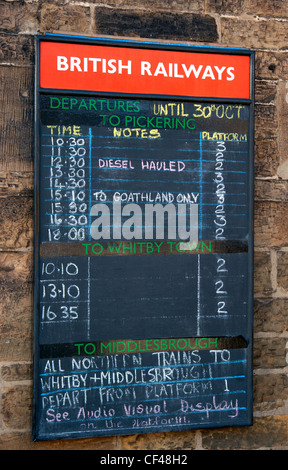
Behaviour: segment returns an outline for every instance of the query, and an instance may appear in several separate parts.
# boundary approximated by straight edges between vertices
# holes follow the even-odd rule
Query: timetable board
[[[253,145],[253,53],[246,50],[199,48],[185,45],[48,35],[37,39],[37,79],[35,159],[35,263],[34,306],[35,314],[33,439],[41,440],[171,431],[252,424],[252,343],[253,239],[252,235]]]

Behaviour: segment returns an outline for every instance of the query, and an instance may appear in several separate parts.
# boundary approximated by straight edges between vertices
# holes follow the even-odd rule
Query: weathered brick
[[[34,95],[34,72],[33,67],[8,67],[0,66],[0,81],[2,84],[2,90],[0,102],[1,106],[0,127],[1,136],[0,145],[0,167],[3,172],[9,170],[13,171],[17,170],[24,171],[33,170],[34,138],[33,139],[34,117],[33,105]]]
[[[21,36],[19,35],[8,35],[0,34],[0,62],[3,63],[7,63],[7,62],[19,65],[33,65],[35,61],[34,45],[34,41],[33,37],[26,35]]]
[[[277,277],[278,287],[282,288],[287,291],[288,291],[288,268],[287,270],[288,262],[288,253],[286,252],[281,252],[281,251],[277,253]]]
[[[198,13],[200,12],[204,12],[205,8],[205,2],[202,0],[154,0],[153,5],[153,11],[157,10],[172,11],[178,11],[189,12],[193,11]],[[128,8],[132,10],[138,8],[151,10],[151,0],[131,0],[127,1],[121,0],[109,0],[105,2],[106,6],[112,6],[122,8]],[[93,3],[100,3],[96,0],[93,0]],[[100,2],[103,4],[104,2]]]
[[[252,48],[252,49],[271,48],[281,49],[287,47],[287,41],[288,37],[287,26],[288,25],[286,21],[281,22],[274,20],[267,21],[265,20],[246,19],[227,17],[222,17],[221,22],[222,42],[226,44]]]
[[[53,31],[58,31],[73,32],[89,34],[91,21],[90,18],[90,8],[85,6],[72,4],[59,5],[47,4],[46,2],[42,4],[41,13],[41,20],[40,29],[42,32]]]
[[[217,41],[218,35],[216,23],[214,18],[208,15],[192,14],[181,14],[166,12],[159,12],[133,11],[126,9],[116,10],[103,7],[97,7],[95,14],[96,33],[117,36],[134,36],[151,38],[174,39],[189,41],[206,41],[208,42]]]
[[[21,1],[4,2],[2,1],[0,5],[0,30],[10,32],[17,32],[21,31],[27,33],[34,33],[38,31],[38,27],[39,23],[38,18],[38,14],[39,2]]]
[[[0,197],[6,196],[13,197],[17,196],[29,198],[29,197],[33,197],[34,183],[34,174],[31,172],[8,172],[0,171]]]
[[[247,0],[246,5],[246,9],[247,13],[262,16],[272,17],[271,16],[283,18],[288,17],[288,6],[286,0],[274,0],[270,1],[256,0]]]
[[[206,0],[206,11],[211,13],[214,12],[220,14],[233,14],[234,16],[239,15],[243,12],[245,5],[245,0]]]
[[[32,419],[32,390],[30,386],[24,385],[18,385],[13,388],[7,389],[2,393],[2,401],[1,405],[2,417],[4,425],[10,428],[19,429],[28,429],[28,424]]]
[[[131,450],[135,451],[142,450],[176,450],[180,448],[183,449],[195,449],[196,445],[196,431],[183,431],[179,432],[157,433],[142,435],[120,436],[120,450]]]
[[[270,369],[271,368],[283,368],[287,365],[286,360],[286,344],[287,340],[284,338],[255,338],[253,346],[254,347],[253,354],[253,362],[254,368]]]
[[[10,31],[14,29],[15,27],[15,17],[12,13],[12,6],[6,3],[2,2],[0,6],[0,18],[1,16],[0,25],[0,29],[2,30],[6,30]]]
[[[287,435],[288,417],[276,415],[263,418],[255,418],[252,426],[239,427],[235,428],[227,428],[216,430],[201,431],[203,450],[252,450],[277,448],[281,447],[285,449],[287,445]]]
[[[8,365],[0,366],[0,372],[2,380],[6,382],[20,381],[32,379],[32,364],[26,363],[13,363]]]
[[[255,142],[254,155],[254,168],[255,176],[260,176],[264,177],[271,176],[275,176],[279,165],[279,155],[278,144],[276,138],[269,140],[258,140]]]
[[[284,202],[288,202],[288,181],[274,180],[256,180],[254,188],[255,200],[258,201]]]
[[[21,197],[4,197],[0,198],[0,210],[2,219],[0,237],[0,250],[25,248],[32,247],[33,243],[33,198]]]
[[[288,331],[288,299],[270,299],[268,300],[259,300],[255,301],[254,312],[254,333],[260,333],[266,332],[281,333]]]
[[[31,431],[22,432],[16,431],[14,432],[1,433],[0,444],[0,450],[96,450],[103,451],[116,450],[118,449],[117,442],[117,437],[96,437],[89,439],[74,439],[47,441],[43,441],[33,442],[32,440]]]
[[[270,139],[277,138],[278,121],[277,112],[277,107],[274,105],[269,105],[255,104],[255,135],[256,145],[259,140],[265,140]]]
[[[253,405],[254,411],[266,412],[279,410],[285,406],[287,399],[288,377],[284,374],[274,374],[272,375],[256,375],[253,380],[254,384],[253,399]]]
[[[271,260],[270,253],[260,253],[256,252],[254,255],[254,291],[257,295],[260,293],[264,295],[271,294],[273,289],[272,290],[271,277]]]
[[[256,51],[255,56],[255,75],[256,79],[270,79],[274,80],[281,79],[288,79],[288,67],[287,54],[286,52],[272,51]]]
[[[280,163],[286,165],[278,168],[278,175],[284,179],[288,179],[288,170],[287,166],[288,160],[288,145],[287,141],[288,129],[288,93],[287,82],[280,81],[279,86],[278,110],[279,132],[279,144]]]
[[[275,81],[261,80],[256,80],[255,83],[255,102],[260,103],[273,103],[276,97],[277,93],[277,82]]]
[[[32,299],[33,257],[32,253],[0,253],[0,296],[1,300],[0,309],[0,329],[1,333],[0,354],[0,361],[30,361],[32,356]]]
[[[282,247],[287,246],[288,242],[287,238],[288,224],[288,204],[285,202],[261,202],[255,201],[255,206],[254,228],[255,236],[255,247],[267,248],[268,247]]]

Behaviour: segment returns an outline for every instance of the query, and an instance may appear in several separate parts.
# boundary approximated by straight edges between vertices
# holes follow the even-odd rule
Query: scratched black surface
[[[44,96],[41,105],[41,150],[43,163],[40,176],[40,186],[42,205],[40,224],[40,241],[55,241],[51,232],[57,230],[55,238],[70,242],[68,234],[74,221],[68,208],[69,201],[80,191],[84,190],[88,209],[81,215],[86,215],[88,220],[91,207],[97,202],[105,202],[113,213],[112,204],[115,193],[126,194],[137,193],[148,195],[149,203],[154,202],[157,194],[171,193],[175,205],[177,196],[181,198],[185,195],[193,193],[199,208],[199,239],[212,240],[216,238],[215,209],[219,204],[217,194],[225,193],[225,214],[227,221],[225,232],[225,240],[247,240],[249,228],[247,215],[248,193],[248,184],[249,106],[234,109],[232,105],[217,105],[222,109],[229,109],[228,118],[216,118],[216,111],[211,112],[211,118],[196,117],[207,109],[207,104],[184,103],[180,111],[186,116],[154,115],[154,110],[165,109],[167,102],[162,101],[136,100],[138,112],[131,113],[102,111],[87,113],[86,109],[74,110],[49,110],[49,97]],[[85,187],[76,186],[80,178],[76,182],[68,177],[69,168],[69,134],[64,134],[62,146],[57,146],[54,135],[54,153],[61,152],[62,176],[58,177],[56,169],[51,179],[51,153],[53,149],[51,141],[51,130],[46,126],[67,126],[73,125],[80,126],[82,135],[85,140]],[[216,167],[216,159],[223,148],[214,140],[206,140],[202,132],[212,136],[215,132],[229,134],[231,140],[235,134],[247,136],[247,140],[226,141],[223,153],[223,162],[219,161]],[[54,191],[52,200],[59,202],[56,195],[62,193],[63,213],[61,217],[62,223],[51,224],[51,187]],[[142,169],[142,162],[165,162],[167,166],[173,160],[173,168],[186,168],[182,171],[152,170]],[[99,167],[99,160],[106,163],[110,160],[128,160],[132,168],[123,169]],[[151,122],[150,128],[133,126],[133,122],[129,124],[129,128],[122,127],[127,116],[132,119],[142,117],[140,124]],[[177,119],[190,125],[193,129],[172,129],[168,128]],[[79,226],[85,233],[83,242],[91,240],[88,222]],[[156,118],[160,118],[163,127],[166,119],[174,119],[166,124],[166,128],[156,128]],[[103,190],[106,199],[96,201],[95,192],[100,194]],[[119,126],[106,125],[111,117],[113,123],[120,121]],[[217,215],[220,229],[222,225],[221,212]],[[147,201],[138,202],[142,211]],[[159,137],[151,136],[151,131],[159,132]],[[123,137],[124,129],[132,137]],[[121,132],[121,137],[113,135],[116,131]],[[113,105],[117,102],[124,100],[109,100]],[[230,119],[233,114],[238,119]],[[140,137],[141,131],[145,137]],[[137,202],[135,199],[127,202]],[[122,206],[127,203],[124,199]]]
[[[92,257],[89,261],[84,257],[77,259],[79,273],[76,280],[70,277],[41,275],[41,292],[40,309],[43,314],[40,331],[40,340],[43,344],[61,342],[93,340],[98,341],[115,340],[125,338],[133,338],[137,339],[175,336],[177,337],[201,335],[234,336],[240,335],[247,336],[247,301],[248,289],[247,254],[209,255],[176,255]],[[225,260],[227,272],[221,278],[224,284],[226,294],[216,294],[215,284],[219,278],[217,271],[217,259]],[[43,265],[54,266],[66,265],[72,260],[68,258],[42,258]],[[225,314],[217,313],[218,301],[225,301]],[[65,307],[72,308],[69,322]],[[63,300],[63,290],[71,294]],[[90,261],[90,276],[88,276],[88,265]],[[73,309],[77,314],[77,319],[73,313]],[[49,306],[54,315],[48,311]],[[199,274],[201,279],[200,284],[198,278]]]
[[[60,359],[40,360],[41,390],[40,394],[42,411],[38,425],[41,432],[41,439],[73,437],[85,437],[93,435],[129,434],[151,432],[163,432],[196,428],[218,427],[223,425],[236,426],[247,424],[247,414],[249,410],[249,396],[247,392],[247,349],[236,349],[217,353],[210,351],[187,351],[127,354],[123,355],[65,358]]]
[[[40,256],[37,282],[39,287],[38,310],[39,320],[38,339],[40,348],[51,349],[51,357],[38,358],[36,418],[34,425],[34,438],[39,440],[153,432],[251,424],[250,340],[249,336],[251,317],[249,294],[251,275],[249,261],[249,174],[250,162],[249,105],[217,104],[137,99],[129,99],[129,113],[123,110],[127,99],[94,97],[101,109],[87,109],[91,98],[75,95],[67,98],[66,109],[50,109],[50,95],[41,95],[40,99],[39,174],[39,247],[45,243],[45,256]],[[155,203],[156,194],[170,194],[175,204],[177,197],[190,197],[190,202],[198,204],[199,242],[220,241],[230,249],[216,254],[200,247],[187,254],[163,251],[144,254],[134,253],[122,233],[118,239],[122,246],[110,256],[87,253],[81,243],[102,243],[91,237],[90,227],[96,217],[91,217],[91,206],[102,201],[113,211],[113,196],[117,193],[146,195],[138,206],[144,211],[146,203]],[[217,337],[244,337],[249,346],[218,351],[159,351],[128,354],[92,355],[80,356],[70,353],[74,343],[94,343],[131,339]],[[167,103],[174,103],[181,115],[163,114],[158,117],[188,120],[192,129],[177,129],[153,127],[154,110],[167,110]],[[141,161],[168,162],[186,166],[183,171],[161,171],[141,169]],[[83,140],[83,166],[74,163],[69,137]],[[99,168],[99,161],[127,160],[132,167],[125,169]],[[150,128],[125,123],[126,116],[137,117],[150,118]],[[119,126],[103,125],[103,120],[116,115]],[[82,102],[81,110],[68,108],[72,98]],[[65,244],[65,255],[53,252],[53,246]],[[69,126],[79,126],[81,135],[69,134]],[[75,180],[72,174],[72,168],[85,170]],[[213,137],[214,133],[230,135],[229,140]],[[53,356],[53,352],[63,346],[61,357]],[[240,243],[248,245],[248,250],[236,250]],[[169,241],[166,220],[164,242]],[[177,232],[173,240],[182,241]],[[159,243],[154,234],[150,241]],[[129,247],[124,254],[123,242]],[[142,238],[135,241],[146,241],[142,230]],[[52,95],[60,100],[64,95]],[[110,227],[112,237],[113,221]]]

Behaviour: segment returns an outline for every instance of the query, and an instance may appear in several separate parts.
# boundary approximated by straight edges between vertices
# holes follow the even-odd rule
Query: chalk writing
[[[247,338],[248,305],[248,264],[247,241],[249,226],[248,214],[249,106],[242,104],[217,104],[137,99],[67,96],[43,94],[40,100],[41,116],[39,142],[41,164],[39,193],[41,210],[39,232],[41,253],[38,273],[39,331],[39,384],[37,432],[42,439],[65,437],[164,431],[246,423],[249,411],[247,372],[249,361],[247,347],[217,348],[217,336]],[[73,61],[74,70],[84,65]],[[239,251],[235,242],[244,244]]]
[[[194,103],[173,103],[125,100],[60,97],[43,97],[43,109],[47,110],[47,122],[43,124],[41,132],[41,146],[44,160],[41,196],[44,202],[44,210],[41,237],[43,241],[56,242],[62,241],[81,242],[90,241],[91,208],[94,201],[111,203],[118,200],[122,202],[200,204],[200,237],[221,239],[221,233],[227,216],[232,213],[233,222],[225,226],[227,233],[226,239],[244,239],[247,234],[247,223],[243,214],[247,205],[247,193],[240,190],[247,180],[247,133],[240,131],[248,129],[248,107],[243,105],[205,105]],[[215,151],[216,158],[214,181],[217,185],[215,192],[220,204],[225,196],[225,217],[219,213],[213,219],[212,198],[209,185],[211,181],[210,159]],[[225,145],[225,170],[221,158],[220,141]],[[156,137],[151,148],[150,139],[146,140],[143,134],[154,130],[150,137]],[[61,121],[63,112],[70,123],[58,124],[57,120]],[[218,224],[218,231],[213,235],[209,227]],[[238,204],[234,202],[234,187],[237,188]],[[180,119],[186,119],[186,124],[180,127]],[[239,131],[235,133],[235,123],[239,123]],[[70,124],[73,118],[81,124]],[[233,132],[226,132],[233,123]],[[89,111],[84,124],[83,115]],[[165,147],[162,134],[165,128]],[[135,144],[140,138],[142,145]],[[185,126],[192,119],[191,125]],[[225,176],[226,185],[222,181]],[[131,137],[128,144],[127,136]]]
[[[219,350],[219,359],[215,361],[214,353],[209,351],[190,351],[174,353],[140,354],[126,354],[122,356],[93,357],[85,358],[42,361],[41,386],[42,405],[45,411],[43,415],[43,427],[48,434],[51,426],[70,428],[72,433],[81,429],[91,429],[90,424],[100,434],[111,428],[126,430],[133,428],[158,430],[178,428],[180,422],[188,427],[193,423],[218,423],[224,413],[228,420],[232,421],[244,414],[247,404],[247,396],[245,390],[245,350],[236,350],[232,353]],[[233,384],[230,394],[225,391],[225,379]],[[232,363],[236,364],[234,373],[231,377],[229,367]]]

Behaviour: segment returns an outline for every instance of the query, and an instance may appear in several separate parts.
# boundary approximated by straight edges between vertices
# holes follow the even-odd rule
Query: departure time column
[[[87,185],[90,177],[89,162],[89,158],[90,152],[89,148],[91,139],[90,139],[87,131],[87,136],[79,126],[48,125],[44,127],[42,136],[45,142],[43,146],[47,147],[50,151],[46,152],[47,162],[45,170],[45,180],[50,182],[46,187],[45,200],[47,209],[45,213],[45,224],[46,230],[43,235],[44,241],[55,242],[65,242],[69,241],[80,242],[84,241],[88,237],[89,211],[89,197]]]

